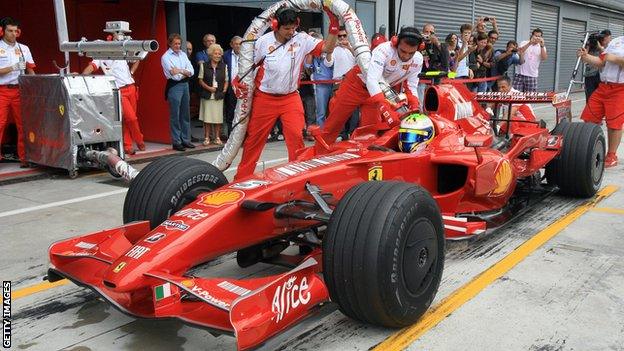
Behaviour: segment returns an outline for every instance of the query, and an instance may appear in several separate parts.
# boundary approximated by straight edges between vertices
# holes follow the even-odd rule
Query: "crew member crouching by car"
[[[419,80],[418,75],[421,71],[423,63],[423,56],[418,50],[423,38],[414,27],[404,27],[398,35],[390,41],[379,44],[372,52],[372,56],[366,77],[363,77],[360,69],[357,65],[347,73],[336,94],[335,99],[340,102],[333,106],[323,128],[323,138],[328,143],[333,143],[342,129],[346,121],[356,108],[360,107],[361,115],[360,126],[375,124],[380,120],[380,115],[393,114],[396,106],[392,106],[386,99],[378,82],[385,81],[391,87],[402,88],[406,94],[410,110],[415,110],[419,108],[419,101],[415,94],[417,90]]]

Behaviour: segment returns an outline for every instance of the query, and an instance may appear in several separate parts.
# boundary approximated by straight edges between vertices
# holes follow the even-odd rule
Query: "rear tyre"
[[[228,183],[226,178],[221,171],[211,164],[200,160],[178,156],[158,159],[144,168],[131,183],[125,199],[123,211],[123,223],[142,220],[148,220],[152,229],[160,224],[174,213],[194,200],[198,194],[214,190]]]
[[[442,220],[438,206],[429,193],[420,186],[405,182],[364,182],[352,188],[341,200],[331,217],[323,244],[323,258],[324,276],[332,301],[336,302],[345,315],[361,321],[381,326],[397,328],[413,324],[429,307],[439,287],[444,264],[444,234]]]
[[[601,184],[604,172],[605,146],[605,138],[601,128],[597,124],[578,122],[562,122],[553,130],[552,135],[563,135],[563,143],[561,153],[546,166],[546,176],[548,183],[559,187],[559,192],[563,195],[586,198],[595,195]]]

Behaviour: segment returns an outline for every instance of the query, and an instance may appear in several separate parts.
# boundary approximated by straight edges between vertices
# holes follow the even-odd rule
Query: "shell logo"
[[[197,204],[207,206],[215,207],[219,207],[224,205],[236,203],[246,195],[243,192],[238,190],[232,190],[228,189],[214,192],[204,195],[201,199]]]
[[[34,132],[30,131],[28,135],[28,139],[30,143],[34,143],[36,139],[36,137],[34,133]]]
[[[495,176],[496,186],[492,193],[494,195],[498,195],[502,194],[506,192],[513,180],[513,174],[509,160],[504,159],[499,165],[496,171]]]
[[[393,59],[390,61],[390,65],[392,66],[395,66],[397,62],[395,59]]]
[[[190,287],[189,288],[195,285],[193,280],[185,280],[181,281],[181,284],[186,287]]]

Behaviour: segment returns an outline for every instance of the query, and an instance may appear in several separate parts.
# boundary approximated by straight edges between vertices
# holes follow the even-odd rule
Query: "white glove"
[[[26,69],[26,63],[24,62],[18,62],[12,66],[13,71],[21,71]]]

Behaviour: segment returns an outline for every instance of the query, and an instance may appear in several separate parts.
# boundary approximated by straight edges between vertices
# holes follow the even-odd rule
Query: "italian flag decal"
[[[155,292],[155,297],[156,301],[166,298],[170,296],[171,296],[171,284],[169,283],[165,283],[165,284],[158,286],[156,286],[154,290]]]

